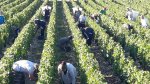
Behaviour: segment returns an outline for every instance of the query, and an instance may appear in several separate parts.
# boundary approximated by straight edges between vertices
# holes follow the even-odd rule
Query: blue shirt
[[[5,19],[4,16],[0,16],[0,24],[3,24]]]

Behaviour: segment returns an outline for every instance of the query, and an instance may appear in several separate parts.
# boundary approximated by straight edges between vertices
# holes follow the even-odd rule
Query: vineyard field
[[[150,22],[150,4],[149,0],[0,0],[0,16],[4,16],[5,22],[2,24],[0,24],[0,84],[21,84],[23,83],[13,83],[14,80],[20,81],[24,80],[26,82],[24,84],[63,84],[61,78],[58,73],[57,69],[59,64],[63,61],[70,63],[76,68],[77,74],[75,83],[70,84],[150,84]],[[26,73],[24,79],[16,79],[12,76],[13,68],[12,70],[13,63],[20,60],[28,60],[33,62],[39,64],[38,71],[38,76],[37,80],[30,80]],[[73,38],[70,42],[69,47],[70,51],[65,50],[61,50],[59,42],[62,37],[66,37],[71,35]],[[95,37],[90,46],[87,44],[90,37],[84,38],[88,35],[84,32],[87,27],[92,28],[95,33],[94,35]],[[138,14],[135,20],[130,20],[126,17],[128,9],[136,11]],[[46,4],[51,7],[48,18],[42,14],[43,12],[43,8]],[[86,18],[85,23],[86,28],[79,28],[79,21],[83,14]],[[77,21],[77,15],[74,14],[74,8],[81,8],[81,15]],[[45,26],[38,27],[40,23],[34,21],[38,19],[45,22]],[[145,20],[146,27],[142,26],[142,15],[144,16]],[[128,27],[133,27],[131,28],[125,28],[126,23]],[[94,14],[99,16],[92,17]],[[130,17],[134,16],[133,13]]]

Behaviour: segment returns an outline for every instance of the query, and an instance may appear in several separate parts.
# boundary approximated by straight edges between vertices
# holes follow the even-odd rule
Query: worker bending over
[[[49,20],[50,15],[51,7],[47,5],[46,4],[43,8],[42,6],[42,15],[43,15],[46,22],[50,21]]]
[[[26,74],[28,78],[29,77],[30,80],[35,81],[37,80],[37,76],[38,68],[39,65],[36,63],[26,60],[18,60],[20,61],[16,61],[15,64],[14,62],[12,67],[13,71],[13,83],[18,84],[25,84],[25,76]],[[21,75],[21,77],[19,77],[17,76]],[[17,80],[20,79],[19,81]],[[18,73],[19,75],[17,75]]]
[[[78,22],[78,28],[80,29],[85,27],[86,23],[86,18],[85,14],[81,14],[83,15],[80,15]]]
[[[87,42],[88,46],[90,46],[94,40],[95,36],[95,33],[93,29],[89,27],[85,27],[85,28],[81,30],[84,38],[86,39],[86,44]]]
[[[37,38],[40,40],[44,39],[44,32],[46,28],[46,22],[43,20],[35,19],[35,21],[34,22],[37,28],[38,29],[36,30],[41,29],[41,33],[39,37]]]
[[[76,84],[76,80],[77,74],[76,68],[70,63],[68,63],[64,61],[62,61],[60,65],[59,63],[58,69],[58,73],[60,78],[61,78],[61,82],[63,82],[60,84]]]
[[[71,51],[71,45],[70,47],[71,41],[73,38],[73,36],[66,36],[68,37],[63,37],[59,39],[58,44],[59,48],[63,51],[67,51],[67,52]]]

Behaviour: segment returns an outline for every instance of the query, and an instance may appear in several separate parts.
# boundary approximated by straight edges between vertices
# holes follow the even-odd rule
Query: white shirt
[[[47,9],[51,10],[51,7],[47,5],[41,8],[42,10],[43,15],[45,15],[45,9]]]
[[[137,17],[139,14],[139,12],[132,10],[130,11],[129,11],[125,14],[128,16],[128,20],[130,20],[135,21]]]
[[[27,60],[20,60],[14,63],[12,68],[13,68],[14,71],[24,72],[29,74],[33,74],[33,73],[35,69],[34,64],[36,64],[32,62]]]
[[[147,28],[149,23],[147,18],[143,18],[145,19],[141,19],[141,26]]]
[[[73,14],[75,14],[75,11],[78,11],[78,8],[77,7],[73,7],[72,10],[73,10]],[[80,11],[82,11],[82,8],[79,8]]]
[[[128,11],[126,14],[128,18],[128,20],[132,20],[133,19],[133,15],[132,11]]]
[[[79,20],[79,22],[85,22],[86,20],[86,16],[82,15],[80,15]]]
[[[73,14],[75,14],[75,11],[79,10],[75,7],[73,7],[72,10],[73,10]]]
[[[65,84],[72,84],[70,83],[75,84],[76,80],[76,78],[77,74],[76,69],[72,64],[68,63],[66,63],[67,67],[67,73],[65,74],[62,72],[62,76],[61,74],[62,79]],[[61,69],[62,65],[60,64],[58,67],[58,72],[61,72],[62,70]]]
[[[82,11],[82,8],[79,8],[80,11]]]
[[[135,21],[139,14],[139,12],[137,11],[132,10],[132,20]]]

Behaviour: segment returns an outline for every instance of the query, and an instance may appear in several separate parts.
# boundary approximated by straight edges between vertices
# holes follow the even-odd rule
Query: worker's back
[[[62,82],[64,83],[62,84],[75,84],[76,80],[77,73],[76,68],[70,63],[61,64],[63,63],[59,64],[58,69],[58,73],[60,74]],[[64,71],[64,67],[66,70],[67,71]]]
[[[35,22],[35,23],[38,27],[42,27],[44,30],[46,27],[46,22],[43,20],[36,19]]]
[[[45,16],[49,15],[50,14],[50,10],[49,9],[45,9]]]
[[[60,38],[60,39],[58,43],[59,46],[66,44],[69,42],[69,38],[67,37],[64,37]]]
[[[60,49],[67,52],[71,51],[70,41],[71,41],[73,37],[71,36],[66,36],[68,37],[63,37],[59,39],[58,43],[58,47],[60,47]]]
[[[93,29],[91,28],[87,28],[86,31],[86,35],[87,33],[88,37],[94,37],[95,33]]]

